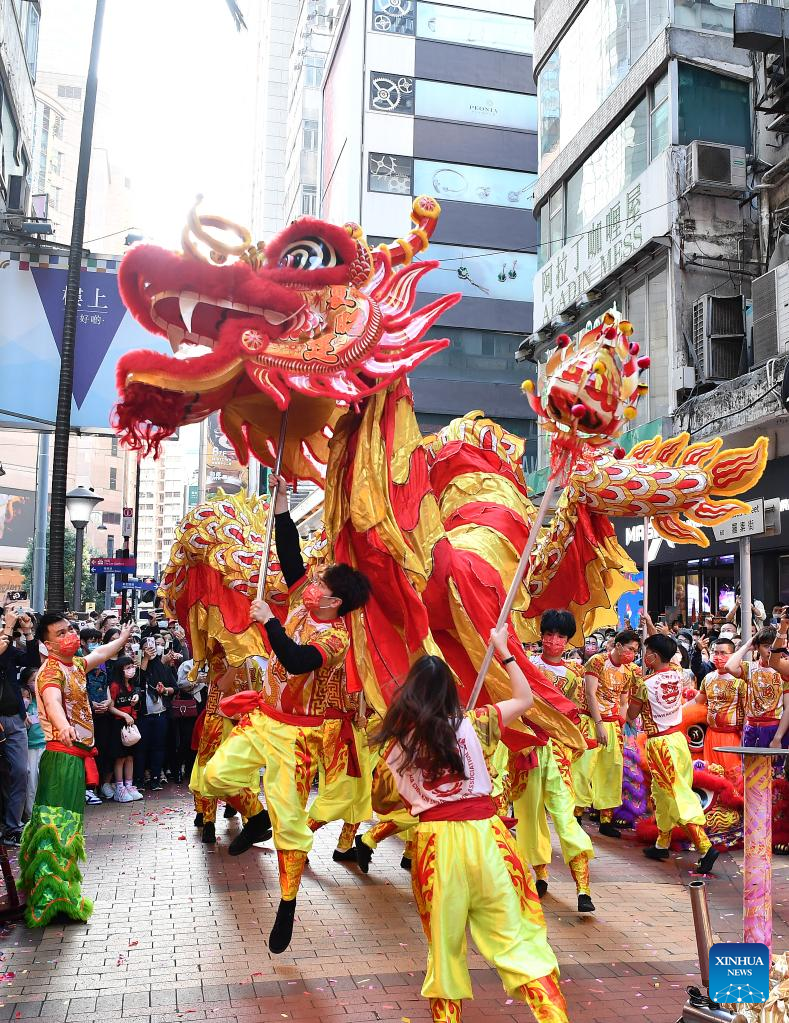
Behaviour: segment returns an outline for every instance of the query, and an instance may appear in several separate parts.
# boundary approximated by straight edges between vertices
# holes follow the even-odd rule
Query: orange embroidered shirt
[[[76,741],[81,745],[92,747],[94,740],[94,725],[87,690],[85,660],[76,656],[70,666],[53,657],[48,657],[36,676],[36,692],[40,723],[47,743],[55,739],[55,729],[47,714],[43,693],[50,687],[56,687],[61,691],[64,711],[69,722],[76,730]]]
[[[286,714],[320,716],[330,709],[348,712],[357,710],[358,698],[347,693],[344,663],[349,647],[349,636],[344,621],[340,618],[329,621],[319,621],[313,618],[301,601],[302,585],[290,593],[290,608],[284,627],[288,636],[297,644],[315,646],[321,653],[324,661],[321,667],[302,675],[290,675],[274,653],[269,658],[265,691],[267,701]]]
[[[583,683],[583,673],[573,662],[562,661],[559,665],[547,662],[538,654],[531,657],[532,662],[547,679],[569,699],[577,704],[582,699]]]
[[[784,692],[789,691],[789,680],[785,681],[777,671],[768,667],[763,667],[758,661],[743,662],[744,676],[741,686],[744,715],[746,719],[757,718],[780,718],[782,711],[781,705]]]
[[[615,666],[607,653],[601,652],[590,658],[586,663],[583,670],[584,675],[592,675],[599,681],[596,695],[602,719],[618,718],[622,708],[626,710],[631,693],[635,691],[641,679],[641,671],[635,664]],[[580,686],[578,705],[581,712],[588,715],[589,711],[584,686]]]
[[[706,695],[708,708],[707,721],[709,728],[739,728],[742,723],[741,691],[743,684],[741,680],[734,677],[728,673],[720,674],[717,670],[707,674],[703,680],[700,689]]]

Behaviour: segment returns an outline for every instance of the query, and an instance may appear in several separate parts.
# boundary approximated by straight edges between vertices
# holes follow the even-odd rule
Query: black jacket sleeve
[[[701,651],[695,644],[690,656],[690,668],[693,672],[699,685],[702,682],[705,676],[714,670],[714,665],[703,659]]]
[[[287,635],[283,626],[275,617],[265,623],[265,628],[274,653],[289,674],[296,675],[305,674],[321,667],[323,663],[323,657],[318,648],[312,645],[299,645]]]
[[[300,540],[297,528],[288,511],[275,515],[275,541],[277,554],[286,584],[290,588],[307,574],[302,558]]]

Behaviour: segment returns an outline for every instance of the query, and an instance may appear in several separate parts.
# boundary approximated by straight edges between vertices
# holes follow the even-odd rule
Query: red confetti
[[[139,944],[138,940],[134,940],[129,943],[129,947],[135,947]]]
[[[184,841],[186,840],[186,836],[183,834],[178,836],[178,840],[180,841]],[[193,1011],[195,1010],[191,1010],[189,1011]]]

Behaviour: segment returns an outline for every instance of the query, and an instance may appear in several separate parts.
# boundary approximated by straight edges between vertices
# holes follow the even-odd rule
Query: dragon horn
[[[399,238],[390,245],[380,244],[376,249],[387,255],[393,266],[410,264],[416,254],[427,249],[441,211],[440,205],[435,198],[428,196],[419,196],[414,200],[411,215],[411,219],[414,225],[407,238]]]

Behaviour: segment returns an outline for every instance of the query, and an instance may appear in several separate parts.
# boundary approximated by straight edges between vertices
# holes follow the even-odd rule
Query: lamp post
[[[76,533],[75,566],[73,593],[73,611],[79,611],[81,605],[82,571],[84,536],[84,531],[90,521],[91,515],[97,504],[104,500],[95,494],[92,489],[79,486],[68,493],[65,498],[66,509]]]

